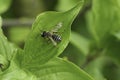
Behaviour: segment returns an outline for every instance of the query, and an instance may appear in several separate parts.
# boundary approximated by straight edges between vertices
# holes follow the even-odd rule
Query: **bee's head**
[[[45,37],[47,34],[46,30],[45,32],[44,30],[41,34],[41,37]]]

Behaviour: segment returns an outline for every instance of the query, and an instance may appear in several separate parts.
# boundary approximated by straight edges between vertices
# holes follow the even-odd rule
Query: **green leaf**
[[[56,56],[57,56],[62,53],[64,49],[65,49],[69,42],[70,33],[71,29],[71,27],[70,27],[73,21],[77,15],[81,8],[82,7],[83,1],[82,1],[78,3],[75,7],[68,11],[64,12],[46,12],[39,15],[35,21],[32,27],[32,30],[25,43],[24,51],[22,62],[22,66],[31,66],[31,64],[38,65],[38,64],[42,64],[46,62]],[[56,34],[61,36],[62,40],[61,42],[57,43],[56,47],[49,38],[40,37],[42,36],[40,35],[44,32],[42,31],[50,31],[54,29],[55,29],[56,25],[60,24],[58,23],[62,23],[62,27],[60,28]]]
[[[55,58],[42,65],[38,65],[38,66],[33,65],[26,70],[27,69],[18,67],[17,66],[16,64],[12,62],[11,65],[11,66],[6,72],[2,73],[2,77],[0,77],[1,80],[7,80],[5,79],[14,80],[22,80],[20,79],[25,80],[95,80],[91,77],[85,72],[77,67],[73,64],[69,62],[59,58]]]
[[[14,44],[9,43],[6,37],[3,35],[1,27],[0,28],[0,63],[1,67],[0,65],[0,70],[6,70],[4,69],[8,68],[8,67],[10,63],[11,58],[12,60],[13,54],[15,51],[15,49],[13,45]],[[2,21],[1,22],[1,17],[0,20],[0,25]]]
[[[78,33],[72,32],[70,40],[70,42],[74,45],[85,55],[87,55],[89,51],[90,44],[89,40],[80,35],[76,34]]]
[[[89,75],[82,70],[77,67],[73,64],[69,62],[62,59],[56,58],[43,65],[39,66],[34,69],[30,69],[33,68],[32,66],[29,70],[37,76],[39,80],[93,80]]]
[[[106,76],[107,80],[120,80],[120,66],[116,65],[115,62],[113,62],[109,57],[109,60],[106,60],[104,65],[103,66],[102,72],[105,78]]]
[[[0,0],[0,14],[4,13],[6,11],[8,11],[6,10],[10,7],[11,1],[11,0]]]
[[[114,63],[117,63],[120,67],[120,59],[119,55],[120,57],[119,51],[120,53],[120,42],[115,36],[111,36],[110,40],[108,42],[109,44],[106,48],[106,55],[110,57],[111,57],[112,60],[116,62]]]
[[[119,30],[120,28],[120,5],[119,0],[93,0],[93,1],[92,5],[93,3],[92,10],[88,13],[87,17],[88,21],[89,29],[96,42],[98,46],[105,45],[103,44],[107,43],[109,35],[111,35],[111,33],[112,33]]]
[[[107,59],[108,58],[101,56],[103,57],[100,57],[96,59],[84,67],[85,71],[91,75],[93,77],[94,77],[95,80],[106,80],[106,79],[103,74],[102,71],[103,66]]]
[[[110,40],[109,41],[109,42],[106,53],[107,56],[112,57],[110,58],[114,61],[120,66],[120,57],[119,59],[120,53],[119,55],[120,49],[120,32],[118,31],[119,32],[114,32],[113,35],[112,35]]]
[[[118,63],[120,62],[119,55],[120,57],[119,52],[120,52],[119,45],[120,45],[119,38],[120,22],[120,1],[118,0],[104,0],[106,1],[100,0],[93,0],[93,5],[92,10],[88,13],[87,17],[89,26],[89,29],[94,38],[95,42],[96,40],[97,47],[102,48],[103,48],[107,49],[106,54],[106,55],[111,57]]]
[[[0,80],[36,80],[34,76],[35,75],[33,75],[29,72],[25,72],[25,70],[19,69],[21,68],[17,66],[19,65],[15,65],[17,64],[12,61],[10,67],[6,70],[4,72],[0,73]]]

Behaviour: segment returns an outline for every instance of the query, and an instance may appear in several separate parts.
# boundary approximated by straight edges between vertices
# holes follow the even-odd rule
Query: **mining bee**
[[[56,46],[58,42],[62,42],[60,41],[62,40],[60,35],[56,34],[61,27],[62,27],[62,23],[61,22],[57,24],[53,30],[49,31],[44,31],[41,33],[41,37],[47,38],[51,40],[54,46]]]

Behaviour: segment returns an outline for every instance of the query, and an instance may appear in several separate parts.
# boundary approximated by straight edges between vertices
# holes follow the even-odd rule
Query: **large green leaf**
[[[64,12],[46,12],[39,15],[35,21],[32,27],[32,30],[25,43],[24,52],[23,56],[22,63],[21,65],[25,67],[25,66],[28,67],[26,66],[31,66],[31,64],[37,65],[38,64],[42,64],[46,62],[50,59],[51,59],[56,56],[57,56],[63,52],[63,51],[66,47],[69,41],[70,34],[71,28],[72,27],[70,27],[73,21],[77,15],[81,8],[83,3],[83,1],[82,1],[78,3],[75,7],[68,11]],[[54,46],[56,45],[53,45],[52,41],[47,38],[48,40],[44,39],[46,38],[41,37],[41,35],[43,32],[44,31],[50,31],[54,29],[55,29],[56,25],[60,24],[58,23],[62,23],[62,27],[57,31],[59,32],[55,34],[61,35],[62,39],[62,41],[56,44],[58,45]]]
[[[87,17],[89,26],[89,29],[95,40],[98,46],[103,45],[106,43],[107,43],[109,35],[111,35],[111,33],[118,31],[120,28],[120,5],[119,0],[93,0],[93,3],[92,10],[88,13]]]
[[[11,0],[0,0],[0,14],[5,12],[10,6],[11,2]]]
[[[11,65],[11,66],[8,70],[1,74],[3,76],[1,77],[0,78],[1,80],[5,80],[9,79],[10,80],[95,80],[86,73],[82,70],[77,67],[73,64],[69,62],[62,59],[56,58],[55,58],[42,65],[37,66],[33,65],[29,68],[27,70],[24,68],[17,67],[17,65],[16,64],[12,62]]]

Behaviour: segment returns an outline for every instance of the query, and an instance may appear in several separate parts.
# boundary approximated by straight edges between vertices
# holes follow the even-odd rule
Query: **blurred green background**
[[[68,46],[60,56],[61,57],[63,58],[71,61],[77,65],[82,68],[97,80],[120,80],[120,67],[119,63],[120,59],[118,59],[120,55],[120,49],[119,40],[112,36],[108,37],[105,36],[103,40],[99,41],[98,42],[100,43],[100,47],[99,44],[97,45],[97,40],[95,41],[94,37],[89,30],[89,24],[93,26],[94,26],[94,21],[94,19],[93,21],[93,23],[89,21],[90,17],[86,17],[92,13],[87,13],[91,11],[95,12],[96,13],[91,16],[95,19],[96,14],[99,14],[99,12],[97,13],[94,11],[100,11],[99,9],[96,9],[100,6],[102,6],[101,9],[102,12],[103,11],[109,8],[109,6],[111,7],[111,13],[107,13],[113,15],[111,23],[114,21],[115,22],[116,22],[116,17],[115,19],[113,18],[117,16],[112,13],[113,12],[118,10],[113,10],[111,6],[112,6],[118,3],[119,3],[119,10],[120,8],[120,1],[118,0],[115,1],[115,0],[85,0],[84,3],[84,5],[81,12],[79,12],[79,14],[75,20],[72,25],[72,32],[69,45]],[[27,36],[29,33],[31,29],[32,24],[34,21],[37,15],[43,12],[48,11],[60,11],[60,12],[68,10],[75,6],[80,0],[0,0],[0,13],[2,17],[3,21],[3,25],[2,27],[5,35],[7,36],[8,40],[12,42],[18,46],[22,48],[24,47],[24,42],[27,38]],[[108,45],[106,49],[106,47],[107,43],[103,41],[107,38]],[[97,19],[99,19],[99,16],[98,16],[95,22],[96,22],[95,24],[96,26],[97,24]],[[103,16],[101,16],[101,18],[104,17],[103,20],[104,18],[103,22],[106,18],[107,21],[107,18]],[[119,33],[115,35],[120,38]],[[100,31],[100,35],[104,32]],[[120,17],[119,19],[117,21],[120,21]],[[101,2],[101,5],[98,4]],[[112,5],[109,5],[110,2]],[[119,23],[117,26],[119,26],[120,27]],[[115,43],[116,44],[111,44],[111,43]],[[110,30],[113,28],[109,28]],[[120,16],[119,12],[118,15]],[[101,25],[98,24],[100,27]],[[105,24],[107,22],[106,20]],[[113,54],[117,53],[116,54],[116,55]],[[108,1],[108,5],[107,2],[107,1]],[[103,24],[105,23],[100,23]],[[101,28],[104,29],[106,28]],[[112,47],[115,46],[114,48]]]

